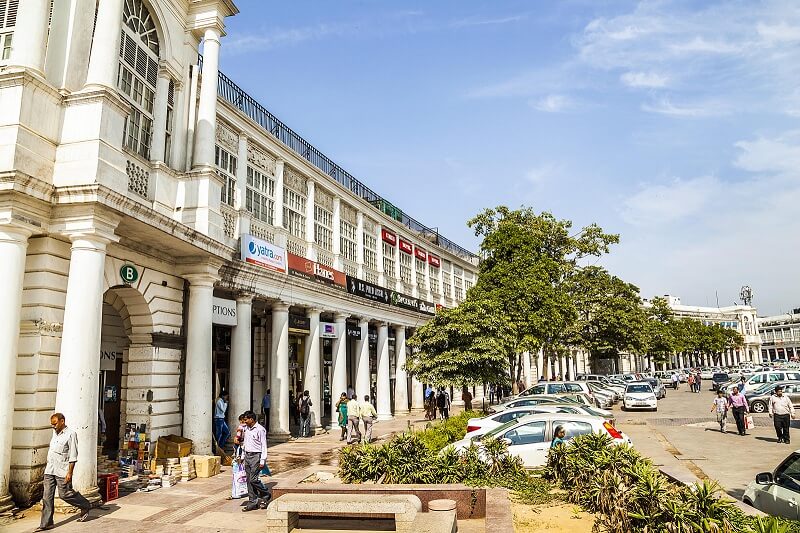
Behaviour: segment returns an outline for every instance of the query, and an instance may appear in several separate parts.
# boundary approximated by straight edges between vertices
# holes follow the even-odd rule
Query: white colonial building
[[[106,448],[116,448],[132,424],[150,440],[172,433],[193,439],[195,453],[211,453],[213,398],[223,388],[231,391],[230,423],[244,410],[258,407],[265,390],[271,390],[270,438],[286,437],[291,430],[290,395],[307,388],[311,394],[315,427],[330,418],[331,405],[350,384],[360,394],[376,394],[378,415],[384,419],[422,405],[422,385],[405,374],[406,338],[441,306],[455,306],[475,282],[478,257],[415,220],[342,169],[256,102],[217,69],[225,18],[238,12],[232,0],[0,0],[0,369],[0,510],[37,500],[50,438],[49,415],[56,409],[78,433],[81,448],[73,485],[85,493],[97,490],[98,410],[106,420]]]
[[[794,309],[792,313],[758,318],[758,331],[762,340],[761,357],[763,361],[772,361],[778,359],[791,360],[800,358],[800,309]]]

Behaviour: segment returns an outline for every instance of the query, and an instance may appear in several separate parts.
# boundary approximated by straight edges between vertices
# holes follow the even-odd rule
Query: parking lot
[[[691,393],[685,383],[676,391],[670,388],[665,399],[659,400],[657,412],[632,411],[622,411],[619,403],[613,408],[618,420],[617,426],[627,433],[633,440],[634,446],[659,465],[681,465],[700,478],[706,477],[717,480],[731,496],[740,499],[746,487],[758,472],[771,471],[791,452],[800,448],[800,421],[792,421],[792,445],[778,444],[771,420],[766,414],[753,416],[756,427],[748,431],[748,436],[738,436],[734,418],[729,413],[727,433],[722,434],[711,410],[714,394],[709,388],[710,381],[704,381],[702,393]]]

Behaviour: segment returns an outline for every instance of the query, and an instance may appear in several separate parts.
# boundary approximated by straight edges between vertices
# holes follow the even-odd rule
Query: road
[[[792,421],[793,445],[778,444],[771,420],[767,415],[753,415],[756,427],[748,432],[748,436],[738,436],[733,418],[729,415],[727,433],[722,434],[710,408],[716,394],[709,390],[692,394],[685,383],[676,391],[670,389],[665,399],[660,400],[658,412],[622,412],[619,404],[614,407],[619,427],[633,439],[634,446],[654,460],[658,465],[682,464],[698,477],[717,480],[731,496],[740,499],[746,487],[759,472],[771,471],[791,452],[800,447],[800,421]]]

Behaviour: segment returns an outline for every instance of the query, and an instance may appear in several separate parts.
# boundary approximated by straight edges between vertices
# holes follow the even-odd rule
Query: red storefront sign
[[[415,246],[414,249],[414,254],[416,258],[424,262],[427,258],[427,254],[426,251],[420,248]]]
[[[394,233],[383,228],[382,228],[381,232],[382,240],[392,246],[397,246],[397,235]]]
[[[441,264],[440,259],[440,258],[436,256],[429,253],[428,256],[428,263],[434,267],[435,267],[439,268]]]
[[[399,238],[399,247],[400,251],[410,255],[413,254],[413,247],[412,243],[402,238]]]
[[[317,281],[334,285],[341,288],[346,288],[347,285],[345,273],[333,269],[327,266],[287,252],[287,265],[290,273],[313,281]]]

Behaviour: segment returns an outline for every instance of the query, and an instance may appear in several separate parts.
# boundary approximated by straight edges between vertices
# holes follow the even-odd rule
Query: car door
[[[759,486],[759,490],[755,494],[754,507],[768,514],[779,516],[793,520],[800,518],[798,510],[798,503],[800,503],[800,454],[793,453],[775,470],[773,482],[766,486]]]
[[[550,444],[546,439],[546,421],[535,421],[517,426],[503,434],[503,438],[510,440],[509,453],[521,458],[526,468],[533,468],[542,466],[546,464],[547,452]]]
[[[580,435],[591,433],[594,431],[591,423],[582,421],[560,420],[553,420],[552,425],[554,432],[556,427],[561,426],[564,428],[566,434],[565,436],[565,440],[570,440]]]
[[[800,385],[790,384],[784,386],[784,394],[788,396],[795,407],[800,406]]]

